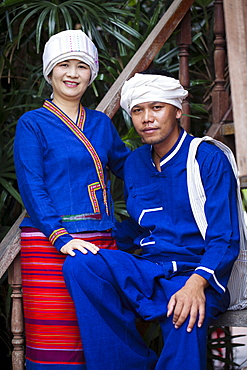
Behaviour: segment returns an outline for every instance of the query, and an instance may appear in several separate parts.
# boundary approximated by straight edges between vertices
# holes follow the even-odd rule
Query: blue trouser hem
[[[75,257],[68,256],[64,264],[64,275],[67,286],[75,303],[84,349],[88,370],[98,370],[100,366],[109,370],[149,370],[154,369],[159,370],[202,370],[206,369],[206,353],[207,327],[210,319],[223,309],[221,296],[211,289],[207,289],[207,297],[206,318],[202,328],[194,327],[191,333],[186,332],[186,321],[179,329],[175,329],[172,323],[172,317],[166,318],[167,304],[171,296],[184,285],[189,276],[176,276],[168,280],[164,278],[163,267],[147,260],[142,261],[127,253],[119,251],[105,251],[101,251],[95,256],[89,253],[85,256],[78,252]],[[142,316],[145,320],[159,319],[164,337],[164,347],[159,359],[156,354],[146,346],[136,329],[135,320],[136,316]],[[189,356],[189,362],[185,361]]]

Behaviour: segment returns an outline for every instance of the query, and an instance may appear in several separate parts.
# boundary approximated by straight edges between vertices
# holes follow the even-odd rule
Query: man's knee
[[[90,264],[89,261],[94,257],[95,257],[92,253],[88,253],[85,255],[83,254],[79,251],[75,250],[75,256],[71,257],[73,256],[68,255],[63,265],[63,273],[65,280],[65,281],[70,278],[73,277],[75,278],[80,277],[85,274],[88,270]]]
[[[90,252],[84,254],[79,251],[75,250],[75,256],[67,256],[63,266],[63,272],[65,280],[73,278],[81,280],[90,278],[93,275],[99,275],[103,274],[108,267],[106,263],[107,259],[103,256],[106,250],[101,251],[95,255]],[[109,251],[112,253],[113,251]]]

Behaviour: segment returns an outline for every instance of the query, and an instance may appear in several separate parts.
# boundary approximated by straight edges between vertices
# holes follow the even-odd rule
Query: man
[[[204,142],[199,146],[196,158],[198,163],[206,197],[204,210],[207,220],[207,229],[205,240],[201,234],[192,212],[188,190],[186,167],[189,147],[193,137],[189,135],[179,126],[178,121],[181,116],[182,101],[188,94],[176,79],[155,71],[149,71],[136,75],[124,84],[121,96],[121,105],[131,116],[135,129],[145,144],[130,155],[125,164],[125,190],[127,209],[131,217],[119,225],[116,234],[119,248],[124,251],[100,251],[95,255],[89,253],[85,255],[77,253],[76,258],[68,257],[64,266],[65,279],[76,306],[77,314],[83,341],[88,370],[104,369],[111,370],[153,369],[160,370],[206,370],[206,348],[207,328],[212,318],[227,309],[229,302],[229,294],[226,288],[233,263],[239,253],[239,231],[236,198],[236,181],[227,158],[223,152],[215,146]],[[141,317],[146,320],[159,319],[164,339],[164,347],[158,360],[156,354],[146,347],[135,327],[135,317]],[[124,252],[142,247],[142,256]]]

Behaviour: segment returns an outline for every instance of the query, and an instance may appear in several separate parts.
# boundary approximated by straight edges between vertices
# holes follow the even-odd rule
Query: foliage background
[[[17,120],[26,111],[40,107],[51,92],[42,75],[42,51],[45,43],[52,34],[67,29],[81,28],[92,38],[99,50],[100,70],[97,79],[84,95],[82,103],[88,107],[94,109],[154,27],[173,0],[133,0],[106,2],[102,0],[54,0],[50,1],[42,0],[7,0],[0,3],[0,241],[16,220],[23,206],[18,192],[13,161],[13,142]],[[210,125],[211,117],[211,94],[214,78],[214,67],[212,53],[214,47],[213,22],[213,3],[209,0],[196,0],[191,8],[192,20],[192,44],[190,48],[190,71],[191,85],[190,89],[192,114],[191,133],[201,136]],[[10,291],[5,278],[1,280],[0,331],[0,356],[5,358],[5,370],[10,369],[10,354],[11,350],[9,318],[10,306]],[[175,31],[153,61],[153,66],[166,69],[178,77],[179,60]],[[134,131],[130,120],[126,114],[119,109],[113,120],[122,139],[133,149],[141,144]],[[116,178],[112,178],[116,215],[118,219],[127,216],[122,195],[122,184]]]

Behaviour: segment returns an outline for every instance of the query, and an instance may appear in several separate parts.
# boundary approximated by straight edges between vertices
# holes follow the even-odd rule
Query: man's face
[[[181,110],[174,106],[173,105],[161,102],[146,102],[134,106],[131,111],[131,115],[134,126],[137,132],[140,136],[143,142],[151,145],[161,144],[161,146],[165,146],[172,147],[178,139],[180,130],[177,121],[177,119],[181,117]]]

